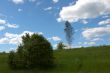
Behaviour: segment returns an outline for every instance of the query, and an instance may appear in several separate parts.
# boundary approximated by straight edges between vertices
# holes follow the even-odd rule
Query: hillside
[[[105,46],[101,47],[95,47],[81,48],[77,49],[65,50],[58,50],[54,52],[56,66],[57,67],[52,70],[47,70],[43,71],[35,69],[33,70],[19,70],[21,71],[15,70],[11,70],[8,66],[7,62],[8,56],[8,54],[0,54],[0,73],[110,73],[110,46]]]

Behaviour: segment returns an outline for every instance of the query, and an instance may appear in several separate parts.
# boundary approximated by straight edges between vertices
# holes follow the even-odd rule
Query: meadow
[[[80,48],[75,49],[61,50],[56,50],[54,51],[54,55],[56,67],[50,70],[41,70],[37,69],[27,70],[14,70],[10,69],[7,63],[8,61],[8,54],[0,54],[0,73],[110,73],[110,46],[102,46],[98,47],[94,47]]]

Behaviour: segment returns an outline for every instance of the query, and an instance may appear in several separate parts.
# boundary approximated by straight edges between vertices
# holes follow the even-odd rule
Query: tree
[[[8,62],[11,68],[15,68],[15,61],[14,60],[15,56],[15,52],[13,51],[12,50],[9,54],[9,57]]]
[[[12,69],[13,67],[17,69],[29,68],[27,69],[38,68],[44,68],[44,69],[46,68],[50,68],[54,66],[53,50],[51,45],[48,41],[48,40],[43,37],[43,36],[38,34],[34,34],[30,36],[31,35],[27,34],[26,35],[22,37],[22,42],[18,47],[17,52],[10,52],[9,59],[9,65]]]
[[[64,49],[65,45],[64,46],[63,42],[59,42],[57,45],[57,49],[60,50]]]
[[[73,28],[69,22],[67,20],[65,23],[65,29],[64,30],[66,34],[66,39],[68,43],[70,49],[71,47],[71,46],[73,38]]]

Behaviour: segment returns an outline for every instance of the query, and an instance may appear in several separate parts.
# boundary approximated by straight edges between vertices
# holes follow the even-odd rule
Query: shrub
[[[67,47],[62,43],[64,42],[59,42],[57,45],[57,49],[60,50],[64,49],[64,47]]]
[[[9,58],[8,62],[11,68],[15,68],[15,60],[14,62],[15,58],[14,60],[15,56],[15,52],[13,51],[12,50],[9,54]]]
[[[22,42],[18,47],[17,52],[13,53],[15,52],[10,52],[9,57],[9,64],[12,69],[13,67],[17,69],[21,69],[26,68],[30,69],[35,68],[41,68],[45,69],[46,68],[50,68],[54,66],[53,57],[53,52],[51,44],[47,41],[49,40],[46,40],[43,36],[38,34],[34,34],[30,36],[31,35],[27,34],[26,35],[22,37]]]

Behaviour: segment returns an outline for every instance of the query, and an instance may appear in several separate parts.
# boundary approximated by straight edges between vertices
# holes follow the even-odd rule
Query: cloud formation
[[[0,26],[2,24],[6,24],[6,20],[4,20],[0,19]]]
[[[110,19],[106,19],[106,20],[101,21],[97,24],[102,25],[106,25],[110,24]]]
[[[43,10],[46,11],[53,9],[52,8],[52,7],[48,7]]]
[[[58,3],[60,1],[58,0],[51,0],[55,3]]]
[[[12,24],[9,22],[5,20],[1,19],[0,20],[0,25],[3,25],[1,26],[0,26],[0,30],[4,30],[6,25],[8,27],[11,28],[16,28],[20,27],[16,24]]]
[[[10,28],[16,28],[20,27],[16,24],[12,24],[9,23],[5,25],[8,26]]]
[[[87,39],[97,38],[103,36],[110,35],[110,27],[104,26],[106,27],[98,27],[85,29],[82,33],[83,37],[85,37]]]
[[[97,43],[90,41],[92,42],[85,42],[82,44],[92,46],[96,44]]]
[[[23,11],[23,9],[19,8],[18,11],[19,12]]]
[[[0,26],[0,31],[4,30],[6,28],[4,26]]]
[[[29,2],[35,2],[37,0],[29,0]]]
[[[58,20],[63,21],[67,21],[67,20],[71,22],[75,22],[81,19],[95,18],[102,15],[110,14],[110,6],[109,2],[110,4],[110,0],[83,0],[85,1],[81,0],[78,0],[74,5],[70,5],[65,7],[62,7],[61,11],[60,11]]]
[[[12,2],[16,4],[20,4],[24,3],[24,0],[12,0]]]
[[[15,34],[6,32],[4,35],[4,37],[0,38],[0,44],[13,44],[17,45],[21,43],[22,41],[22,36],[23,36],[27,33],[29,33],[31,36],[34,32],[29,31],[25,31],[20,34]],[[38,32],[38,34],[44,34],[42,32]]]
[[[53,36],[53,37],[47,39],[51,40],[56,41],[61,41],[61,38],[57,36]]]
[[[15,4],[22,4],[26,2],[33,2],[33,3],[37,1],[35,0],[10,0]]]
[[[84,24],[87,24],[89,22],[86,20],[82,20],[83,25]]]

